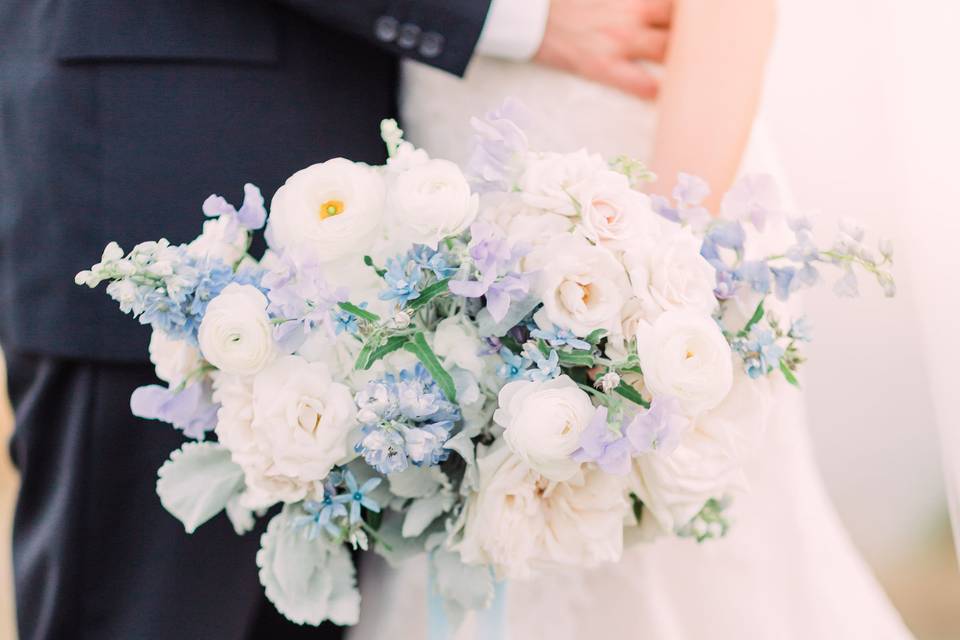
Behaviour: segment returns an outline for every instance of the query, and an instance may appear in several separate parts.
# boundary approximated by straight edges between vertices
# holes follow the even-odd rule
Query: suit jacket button
[[[398,29],[398,22],[395,18],[388,16],[382,16],[376,21],[374,31],[377,39],[383,42],[391,42],[397,37]]]
[[[396,42],[399,47],[406,49],[412,49],[416,46],[420,39],[421,28],[416,25],[407,23],[400,26]]]
[[[434,32],[427,32],[422,37],[419,50],[420,54],[425,58],[433,58],[438,56],[442,52],[444,44],[444,38],[441,34]]]

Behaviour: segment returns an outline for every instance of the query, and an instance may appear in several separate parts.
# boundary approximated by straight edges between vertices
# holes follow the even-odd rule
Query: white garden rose
[[[613,172],[605,172],[600,179],[589,182],[573,194],[580,204],[580,230],[589,240],[615,251],[623,251],[635,246],[641,239],[659,236],[662,227],[661,220],[653,210],[649,196],[631,188],[628,180],[624,175]]]
[[[685,310],[703,315],[709,315],[718,307],[714,291],[716,284],[716,271],[700,254],[700,242],[689,230],[674,228],[654,239],[636,243],[635,248],[626,252],[623,260],[629,274],[634,295],[640,303],[647,318],[652,320],[665,310]]]
[[[620,560],[623,548],[623,526],[630,507],[625,495],[628,478],[605,473],[589,464],[565,482],[554,482],[537,473],[507,447],[500,444],[478,459],[479,490],[468,498],[462,539],[455,546],[466,564],[491,564],[500,579],[528,579],[543,571],[567,568],[587,568]]]
[[[154,329],[152,333],[149,348],[150,361],[154,364],[157,377],[165,382],[172,388],[178,387],[191,376],[196,374],[203,364],[203,360],[197,348],[185,340],[174,340],[158,329]]]
[[[262,292],[254,286],[232,283],[209,303],[199,328],[198,337],[201,352],[206,360],[223,372],[240,375],[253,375],[262,369],[275,355],[275,349],[272,326],[266,311],[268,302]]]
[[[540,382],[521,380],[508,383],[499,391],[499,406],[493,416],[494,422],[505,429],[503,437],[510,449],[536,471],[550,480],[561,481],[569,479],[579,471],[581,465],[570,458],[579,445],[581,436],[596,411],[588,395],[568,376],[562,375],[554,379]]]
[[[685,412],[691,417],[717,406],[730,390],[733,374],[732,353],[728,343],[714,320],[710,317],[683,311],[668,311],[659,316],[652,324],[642,323],[637,332],[637,348],[646,387],[654,397],[665,396],[677,398]]]
[[[267,235],[272,248],[278,250],[299,246],[308,248],[323,262],[332,262],[352,254],[363,254],[382,224],[385,195],[384,181],[375,168],[341,158],[336,158],[326,162],[313,165],[294,174],[277,191],[272,200]]]
[[[532,154],[519,181],[519,185],[524,202],[533,207],[571,217],[577,213],[575,202],[571,194],[580,191],[601,173],[608,171],[606,164],[601,156],[581,150],[574,153],[542,153]]]
[[[627,275],[622,265],[608,250],[591,244],[584,238],[572,235],[563,235],[556,238],[530,255],[524,263],[524,270],[536,271],[532,291],[543,301],[547,316],[551,322],[582,337],[601,327],[612,333],[619,330],[621,310],[630,292]]]
[[[736,375],[730,392],[720,405],[698,416],[691,430],[684,435],[678,448],[666,455],[654,452],[635,458],[630,487],[644,504],[643,529],[669,535],[689,522],[699,511],[708,499],[733,495],[747,488],[743,467],[762,440],[772,409],[772,397],[769,380],[752,380],[741,370]]]
[[[351,391],[346,385],[333,381],[327,365],[321,362],[309,362],[298,356],[286,356],[278,359],[258,374],[253,381],[253,414],[251,429],[258,447],[271,462],[270,472],[305,482],[322,481],[334,466],[348,455],[348,439],[355,426],[356,409]]]
[[[471,192],[468,182],[457,165],[447,160],[432,159],[399,173],[392,181],[388,199],[392,214],[391,223],[396,232],[408,242],[426,245],[436,250],[439,241],[446,237],[459,234],[468,228],[477,216],[478,197]]]
[[[313,483],[280,474],[273,467],[269,452],[260,447],[253,431],[253,385],[252,378],[214,372],[213,400],[220,405],[217,414],[217,425],[215,430],[219,443],[230,451],[232,460],[244,470],[245,489],[240,498],[241,505],[249,509],[264,509],[278,502],[294,502],[304,499],[316,489]]]

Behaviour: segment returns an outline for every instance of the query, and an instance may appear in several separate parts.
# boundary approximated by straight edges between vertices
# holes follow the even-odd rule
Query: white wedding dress
[[[801,394],[785,383],[776,385],[774,414],[766,430],[766,439],[749,467],[750,492],[737,498],[732,511],[733,527],[725,538],[698,544],[688,539],[667,538],[627,548],[621,563],[528,582],[510,582],[505,589],[506,632],[512,640],[638,638],[661,640],[787,640],[791,639],[896,640],[912,637],[851,543],[821,485],[808,440]],[[653,105],[586,81],[536,66],[477,59],[463,81],[414,63],[406,64],[401,115],[408,139],[433,155],[461,162],[466,159],[470,137],[469,118],[498,106],[507,97],[519,98],[535,116],[537,129],[531,132],[532,148],[568,152],[584,147],[611,157],[624,153],[642,160],[650,156],[657,119]],[[421,557],[390,571],[379,557],[366,556],[360,581],[363,601],[360,625],[348,632],[350,640],[378,640],[384,638],[427,638],[426,560]],[[756,129],[743,168],[775,173],[778,169],[761,133]],[[474,637],[467,623],[455,637],[464,640]]]

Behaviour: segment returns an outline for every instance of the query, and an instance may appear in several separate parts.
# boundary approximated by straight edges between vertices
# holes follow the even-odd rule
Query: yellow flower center
[[[343,201],[339,200],[328,200],[321,205],[318,212],[321,220],[323,220],[341,214],[345,209],[345,205]]]

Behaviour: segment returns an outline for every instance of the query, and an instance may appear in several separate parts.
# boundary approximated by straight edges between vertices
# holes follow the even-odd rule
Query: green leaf
[[[337,304],[341,309],[345,311],[369,322],[380,322],[380,316],[372,312],[366,310],[349,302],[341,302]]]
[[[583,351],[568,352],[566,351],[557,351],[560,364],[565,366],[574,367],[593,367],[595,364],[595,359],[592,353]]]
[[[780,362],[780,369],[788,383],[795,386],[799,387],[799,383],[794,373],[782,359]]]
[[[427,343],[423,332],[417,332],[412,339],[404,344],[403,348],[417,357],[440,387],[447,399],[451,402],[456,403],[456,388],[452,378],[442,365],[433,351]]]
[[[761,300],[752,316],[741,331],[737,335],[740,337],[744,337],[748,335],[753,326],[757,324],[764,316],[765,312],[764,305],[765,299],[761,299]]]
[[[642,396],[638,391],[631,386],[621,381],[621,383],[613,390],[618,394],[632,402],[648,409],[650,405]]]
[[[408,342],[409,338],[407,335],[390,336],[385,343],[377,348],[371,353],[366,369],[368,369],[375,363],[389,354],[402,348]]]
[[[407,303],[407,309],[416,310],[424,306],[431,300],[437,296],[447,292],[450,278],[448,278],[434,283],[428,286],[421,291],[419,297],[411,300]]]
[[[606,334],[607,330],[601,328],[593,331],[587,335],[584,339],[587,342],[593,345],[597,345]]]

